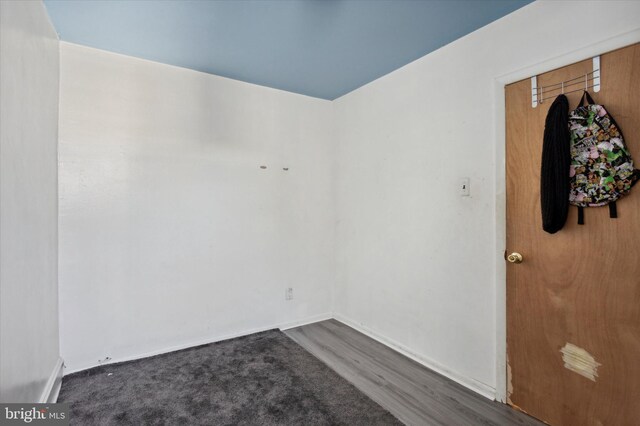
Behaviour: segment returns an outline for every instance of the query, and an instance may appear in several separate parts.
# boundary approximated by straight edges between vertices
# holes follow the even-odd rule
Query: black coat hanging
[[[545,123],[541,168],[540,192],[543,230],[552,234],[562,229],[567,219],[569,206],[570,179],[569,172],[571,159],[570,154],[570,135],[568,125],[568,118],[569,106],[567,96],[559,95],[554,101],[548,112]]]

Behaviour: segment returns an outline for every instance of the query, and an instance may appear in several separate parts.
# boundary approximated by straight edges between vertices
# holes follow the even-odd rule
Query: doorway
[[[640,417],[640,309],[640,185],[618,202],[618,219],[610,219],[607,207],[585,209],[585,225],[577,225],[577,209],[572,206],[565,228],[553,236],[542,231],[539,185],[544,122],[551,100],[532,108],[531,83],[529,79],[505,86],[506,142],[507,253],[516,252],[522,254],[522,263],[507,264],[507,349],[508,403],[552,425],[629,425]],[[600,55],[601,91],[592,94],[596,103],[603,104],[619,125],[638,169],[640,161],[640,43]],[[594,70],[590,59],[538,75],[538,86],[545,86],[574,78]],[[583,91],[567,94],[572,109],[576,106]]]

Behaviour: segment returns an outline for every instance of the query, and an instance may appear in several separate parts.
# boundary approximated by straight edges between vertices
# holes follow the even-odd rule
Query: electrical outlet
[[[293,298],[293,288],[290,287],[286,289],[285,294],[285,300],[292,300]]]

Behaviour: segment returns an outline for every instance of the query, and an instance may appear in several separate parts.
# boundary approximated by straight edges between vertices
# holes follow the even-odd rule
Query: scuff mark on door
[[[507,356],[507,402],[508,404],[513,405],[512,401],[511,400],[511,396],[513,392],[512,376],[512,372],[510,364],[508,354]]]
[[[597,368],[602,365],[596,361],[594,357],[582,348],[570,343],[566,343],[564,347],[560,351],[562,355],[564,363],[564,367],[595,382],[598,375],[597,372]]]

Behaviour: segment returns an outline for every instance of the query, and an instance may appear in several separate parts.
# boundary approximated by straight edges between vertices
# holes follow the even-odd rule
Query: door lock
[[[523,257],[520,253],[514,252],[507,256],[507,260],[511,263],[517,264],[522,263],[523,259]]]

